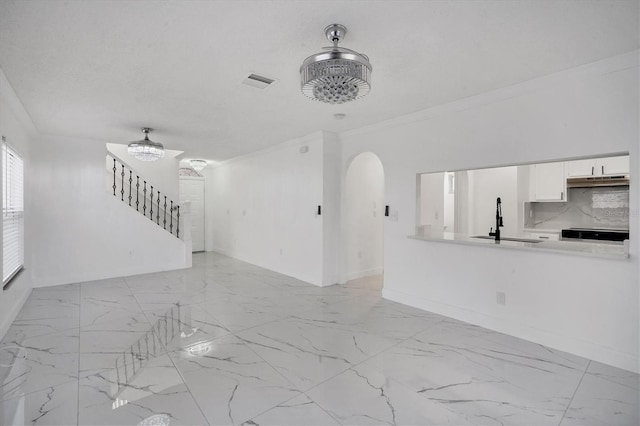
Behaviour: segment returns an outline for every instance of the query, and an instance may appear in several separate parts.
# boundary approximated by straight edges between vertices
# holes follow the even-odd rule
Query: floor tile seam
[[[277,368],[270,363],[256,351],[250,345],[246,343],[245,339],[233,333],[234,337],[242,341],[248,348],[281,376],[297,390],[303,393],[310,390],[339,375],[360,363],[355,364],[348,361],[349,366],[348,366],[327,378],[316,384],[308,388],[302,389],[281,373],[278,368]],[[391,348],[385,348],[365,360],[377,355],[382,352]],[[256,328],[268,323],[264,323],[250,328]],[[237,333],[243,332],[251,329],[247,329]]]
[[[303,391],[299,389],[299,387],[283,374],[281,373],[279,369],[274,366],[270,363],[247,343],[243,338],[233,334],[234,338],[235,338],[242,342],[245,347],[247,348],[253,353],[281,377],[297,391],[303,394]],[[277,404],[281,404],[281,402]],[[270,408],[274,408],[275,406]],[[285,402],[287,401],[282,401]]]
[[[338,376],[346,371],[350,369],[355,365],[349,363],[350,365],[339,371],[335,374],[308,388],[302,389],[294,383],[288,378],[280,372],[280,370],[271,364],[248,344],[241,337],[235,336],[237,338],[241,340],[245,346],[255,354],[274,370],[289,383],[291,384],[293,388],[300,393],[308,397],[307,392]],[[325,412],[327,411],[317,403],[313,399],[309,398]],[[274,408],[286,401],[283,401],[272,407],[269,410]],[[336,419],[331,414],[330,417]],[[342,425],[340,421],[337,422]]]
[[[369,334],[373,336],[385,339],[398,340],[396,339],[390,338],[383,333],[375,331],[370,331],[362,329],[358,329],[356,325],[352,327],[347,325],[339,325],[333,328],[336,330],[351,333],[360,333]],[[414,333],[408,336],[399,339],[401,343],[414,337],[418,334],[422,333],[433,327],[444,320],[438,320],[436,323],[430,324],[425,327],[420,329]],[[300,318],[297,316],[304,313],[302,312],[296,313],[284,318],[292,318],[297,321],[302,321],[306,323],[314,323],[313,319]],[[258,327],[262,325],[251,327],[253,328]],[[387,349],[382,350],[386,351]]]
[[[134,295],[134,299],[135,299],[138,306],[141,310],[147,321],[150,327],[153,328],[153,327],[155,323],[152,323],[151,319],[150,318],[151,313],[143,309],[142,306],[135,296]]]
[[[209,425],[209,421],[203,411],[202,408],[193,394],[181,370],[178,368],[170,354],[170,352],[167,348],[164,342],[156,335],[161,346],[164,351],[163,355],[167,355],[167,357],[175,369],[192,399],[194,403],[198,408],[203,418]],[[153,330],[154,325],[152,325],[148,315],[145,311],[143,311],[151,327],[151,333],[156,334],[155,330]],[[134,297],[141,310],[142,308],[138,300]]]
[[[315,310],[319,309],[320,308],[316,306],[316,307],[311,308],[295,312],[284,316],[280,318],[280,319],[293,317],[299,315]],[[348,296],[347,298],[346,296],[344,301],[336,302],[338,303],[342,303],[352,299],[353,298],[358,297],[356,296]]]
[[[393,345],[383,349],[373,354],[358,362],[353,364],[341,371],[303,391],[309,398],[313,400],[312,398],[307,395],[307,393],[329,381],[349,370],[352,370],[358,366],[365,363],[373,358],[393,349],[409,340],[418,334],[426,330],[426,329],[419,331],[408,337],[400,340],[393,344]],[[393,379],[393,381],[404,388],[410,392],[414,392],[400,381]],[[371,366],[374,370],[384,375],[384,372],[375,367]],[[447,410],[455,414],[459,414],[457,413],[448,409]],[[321,407],[325,412],[324,407]],[[332,418],[336,418],[333,415]],[[316,404],[320,406],[317,402]],[[343,423],[337,421],[341,424]]]
[[[473,342],[488,342],[500,346],[506,350],[513,351],[507,354],[514,356],[518,356],[518,353],[534,359],[546,361],[533,351],[528,349],[523,349],[516,346],[486,337],[486,335],[478,335],[476,336],[469,337],[469,340]],[[578,367],[574,368],[568,365],[557,362],[547,361],[549,362],[568,369],[576,370],[579,375],[582,369]],[[587,369],[591,362],[591,360],[574,354],[568,353],[569,355],[581,358],[587,361],[584,368],[583,373],[587,372]],[[466,323],[478,327],[491,333],[492,334],[505,334],[503,333],[480,326],[469,323]],[[427,331],[430,328],[435,326],[450,319],[455,319],[450,317],[446,317],[421,332]],[[555,349],[523,339],[527,343],[535,344],[547,349]],[[504,336],[517,338],[518,337],[506,334]],[[567,364],[572,362],[567,360]]]
[[[312,388],[304,392],[304,395],[312,401],[324,412],[331,418],[335,420],[339,425],[344,426],[351,426],[348,424],[346,424],[342,422],[340,418],[339,418],[335,415],[329,410],[325,408],[322,404],[316,401],[310,396],[309,396],[307,392],[308,392],[314,388]],[[347,369],[340,373],[341,374],[350,369]]]
[[[302,395],[306,396],[303,391],[299,391],[298,390],[299,394],[293,396],[281,402],[280,402],[273,406],[268,408],[256,415],[249,419],[244,421],[242,424],[244,424],[248,421],[252,421],[258,417],[268,412],[273,409],[278,407],[292,400],[301,396]]]
[[[437,320],[437,321],[422,328],[410,335],[404,338],[400,338],[399,344],[405,342],[426,331],[440,323],[445,320]],[[380,333],[375,331],[364,331],[377,337],[388,338],[384,333]],[[391,348],[389,348],[377,353],[379,354]]]
[[[600,375],[592,372],[586,371],[585,377],[589,377],[604,381],[612,385],[624,388],[632,392],[640,393],[640,388],[635,387],[621,382],[608,379],[606,375]],[[630,374],[638,374],[632,372]],[[616,368],[618,367],[613,367]],[[629,370],[624,370],[627,371]]]
[[[30,336],[23,339],[21,340],[23,341],[38,338],[40,338],[54,334],[67,332],[72,330],[76,330],[80,331],[79,327],[67,327],[60,330],[48,332],[46,333]],[[0,349],[7,345],[8,344],[16,345],[20,345],[21,344],[15,341],[3,341],[1,342],[0,343]]]
[[[587,373],[588,369],[591,364],[592,360],[589,360],[589,362],[585,368],[585,369],[572,395],[570,400],[567,405],[559,422],[558,425],[562,424],[566,415],[572,404],[575,397],[575,396],[580,388],[581,385],[583,380]]]
[[[207,423],[207,424],[211,426],[211,424],[204,411],[195,397],[189,386],[189,385],[183,373],[180,369],[176,364],[171,354],[173,352],[169,352],[165,345],[161,342],[166,353],[171,363],[177,372],[194,403],[200,412],[203,418]]]
[[[346,425],[338,418],[331,412],[323,407],[323,406],[312,398],[305,392],[304,391],[304,395],[310,400],[331,418],[336,421],[337,424],[341,426],[349,426],[347,425]]]
[[[278,316],[274,319],[239,330],[233,331],[229,328],[229,326],[222,321],[212,313],[204,307],[196,306],[201,309],[206,313],[212,316],[213,319],[220,324],[229,331],[229,334],[234,334],[239,333],[258,327],[287,318],[286,316]],[[202,302],[205,303],[207,302]]]
[[[513,355],[516,355],[516,351],[534,358],[545,359],[539,357],[535,352],[528,349],[523,349],[513,345],[488,338],[486,339],[505,348],[514,351]],[[574,361],[567,360],[560,355],[556,355],[567,362],[563,363],[553,362],[555,364],[568,369],[573,369],[579,372],[582,368],[575,368],[568,366]],[[566,352],[568,355],[576,357],[586,361],[584,373],[590,374],[587,370],[588,366],[590,365],[592,360],[572,353]],[[527,343],[537,345],[545,349],[551,349],[558,352],[565,352],[560,350],[537,343],[533,341],[522,339]],[[509,337],[521,339],[519,337],[484,328],[483,326],[482,328],[497,334],[504,334]],[[484,336],[476,336],[472,339],[484,339]]]
[[[157,322],[156,320],[156,323],[152,323],[147,312],[145,312],[139,302],[135,296],[134,297],[134,298],[140,310],[141,310],[145,317],[147,321],[150,328],[150,329],[143,333],[147,334],[149,331],[154,334],[162,346],[164,350],[164,354],[168,355],[169,351],[167,350],[166,346],[162,341],[155,331],[154,327]],[[173,360],[171,360],[172,362],[173,364]]]
[[[50,388],[54,388],[63,385],[67,385],[74,382],[78,380],[77,376],[76,378],[67,380],[54,385],[50,385],[42,387],[38,387],[25,393],[21,393],[21,394],[17,396],[13,396],[5,398],[0,393],[0,403],[27,396],[36,393],[44,391]]]
[[[393,345],[379,351],[371,355],[357,363],[352,366],[356,367],[370,360],[375,357],[383,354],[412,339],[417,335],[425,331],[443,321],[441,320],[425,328],[420,330],[405,338],[400,339],[395,343]]]
[[[419,394],[402,381],[388,376],[381,370],[374,366],[369,365],[368,367],[378,373],[385,377],[385,382],[388,381],[403,389],[410,394],[416,394],[420,399],[424,399],[444,410],[456,416],[462,417],[471,424],[475,424],[468,419],[465,413],[455,411],[445,404],[430,400],[430,399]],[[392,348],[389,348],[343,371],[337,375],[309,389],[304,392],[308,397],[324,410],[321,404],[317,402],[306,393],[309,392],[328,381],[344,373],[349,370],[351,370],[358,374],[356,368],[372,358]],[[338,422],[342,424],[339,420]]]

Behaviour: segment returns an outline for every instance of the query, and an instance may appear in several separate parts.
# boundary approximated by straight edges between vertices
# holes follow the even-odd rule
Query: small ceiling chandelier
[[[367,56],[346,48],[338,47],[338,43],[343,39],[347,31],[345,26],[338,24],[333,24],[325,27],[325,34],[334,46],[322,48],[326,51],[318,53],[306,58],[300,69],[302,92],[309,98],[332,104],[341,104],[365,96],[371,89],[370,76],[371,78],[372,67]]]
[[[148,133],[154,129],[143,127],[142,131],[145,135],[144,139],[139,141],[135,141],[128,144],[128,154],[141,161],[155,161],[163,157],[164,157],[164,149],[163,144],[151,141],[148,137]]]
[[[207,166],[207,162],[206,160],[198,159],[192,159],[194,160],[190,160],[190,164],[191,168],[199,173]]]

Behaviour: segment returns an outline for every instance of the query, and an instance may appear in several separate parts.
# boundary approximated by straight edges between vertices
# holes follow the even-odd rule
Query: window
[[[3,141],[2,146],[3,197],[3,287],[22,269],[24,262],[24,214],[23,191],[23,160],[16,152]]]

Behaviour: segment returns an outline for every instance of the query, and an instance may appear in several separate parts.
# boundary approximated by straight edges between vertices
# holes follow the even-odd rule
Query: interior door
[[[191,202],[191,224],[192,246],[192,252],[205,251],[205,183],[203,178],[185,177],[180,177],[180,202],[188,201]]]

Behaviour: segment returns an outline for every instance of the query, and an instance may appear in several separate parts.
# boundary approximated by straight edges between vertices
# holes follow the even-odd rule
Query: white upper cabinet
[[[625,174],[629,174],[629,155],[624,156],[608,157],[603,158],[569,161],[568,164],[568,177],[581,177],[604,176]]]
[[[559,162],[555,163],[549,163],[530,165],[529,175],[530,183],[530,201],[552,201],[556,202],[561,201],[566,201],[566,181],[565,162]]]
[[[594,176],[595,170],[595,159],[588,159],[586,160],[579,160],[571,161],[567,162],[568,166],[568,177]]]
[[[629,174],[630,170],[629,160],[629,156],[628,155],[624,156],[621,156],[604,158],[600,159],[601,165],[601,170],[602,175],[616,175]]]

